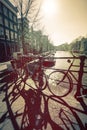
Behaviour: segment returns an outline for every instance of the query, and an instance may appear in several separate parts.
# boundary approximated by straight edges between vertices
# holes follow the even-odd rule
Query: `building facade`
[[[18,50],[18,29],[17,22],[18,24],[17,19],[17,8],[12,5],[9,0],[0,0],[0,62],[5,61],[10,59],[13,54],[13,52],[19,51]]]

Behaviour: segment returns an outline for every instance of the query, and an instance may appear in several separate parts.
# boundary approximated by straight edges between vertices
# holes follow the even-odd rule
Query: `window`
[[[0,26],[0,35],[4,35],[4,28]]]
[[[17,19],[15,15],[14,18],[14,22],[17,22]]]
[[[9,27],[9,23],[7,19],[5,17],[4,21],[5,19],[5,26],[8,27]]]
[[[6,36],[6,37],[9,41],[10,39],[9,30],[7,29],[5,30]]]
[[[0,24],[3,25],[3,22],[2,15],[0,15]]]
[[[17,27],[18,26],[14,25],[14,30],[17,31]]]
[[[4,5],[3,9],[4,11],[4,15],[7,16],[8,16],[8,10]]]
[[[15,33],[15,41],[17,41],[17,33]]]
[[[13,29],[13,24],[14,23],[10,22],[10,28]]]
[[[13,20],[13,16],[12,12],[9,11],[9,17],[12,21]]]
[[[0,38],[5,38],[4,32],[4,28],[0,26]]]
[[[2,13],[2,6],[0,2],[0,13]]]
[[[11,31],[11,41],[14,41],[14,32]]]

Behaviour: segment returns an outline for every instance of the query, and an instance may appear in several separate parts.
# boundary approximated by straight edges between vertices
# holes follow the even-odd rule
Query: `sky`
[[[49,38],[54,45],[58,45],[68,42],[66,43],[71,43],[72,41],[80,36],[87,36],[87,0],[37,0],[39,6],[41,1],[40,16],[41,14],[40,27],[44,29],[43,30],[44,34],[48,35]]]
[[[53,40],[53,44],[56,45],[62,44],[67,42],[68,43],[72,42],[72,41],[80,36],[87,36],[87,0],[43,0],[42,3],[41,11],[42,13],[42,22],[41,20],[43,27],[44,25],[44,32],[48,34],[52,42]]]

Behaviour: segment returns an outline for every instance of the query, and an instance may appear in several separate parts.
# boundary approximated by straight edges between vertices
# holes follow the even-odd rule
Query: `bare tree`
[[[40,9],[40,4],[42,3],[38,3],[38,0],[14,0],[14,2],[18,10],[18,16],[21,20],[21,39],[23,51],[24,55],[26,53],[26,49],[25,45],[24,36],[25,35],[24,32],[25,34],[24,30],[25,26],[24,28],[24,18],[27,18],[29,20],[29,24],[30,22],[32,27],[36,21],[37,23],[38,19],[38,17],[37,19]]]

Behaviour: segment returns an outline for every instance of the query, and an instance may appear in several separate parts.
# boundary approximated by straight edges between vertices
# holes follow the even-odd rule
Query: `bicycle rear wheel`
[[[72,88],[72,80],[70,75],[69,74],[65,75],[67,74],[63,71],[61,71],[57,70],[59,71],[53,71],[53,72],[49,74],[48,83],[48,87],[50,92],[54,95],[58,97],[63,97],[67,95],[71,92]]]

